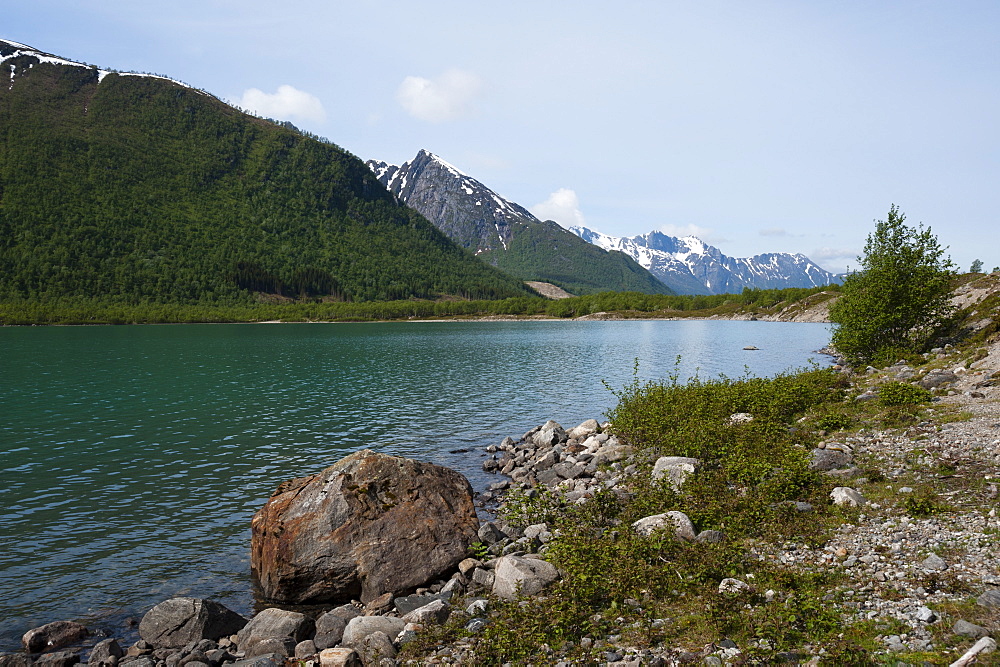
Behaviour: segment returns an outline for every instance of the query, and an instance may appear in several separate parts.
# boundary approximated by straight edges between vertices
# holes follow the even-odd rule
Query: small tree
[[[975,259],[971,265],[970,270],[971,273],[981,273],[983,269],[983,263],[980,259]]]
[[[948,322],[953,311],[949,300],[951,292],[952,265],[929,228],[911,228],[904,224],[905,216],[892,204],[886,221],[876,221],[875,231],[868,236],[863,256],[858,258],[862,269],[845,278],[841,298],[831,306],[830,319],[835,325],[832,340],[834,347],[852,364],[890,361],[901,355],[922,351],[941,331]]]

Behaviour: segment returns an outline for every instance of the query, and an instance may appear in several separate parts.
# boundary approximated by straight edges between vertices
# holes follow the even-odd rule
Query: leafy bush
[[[878,395],[878,400],[881,405],[886,406],[896,406],[917,405],[929,402],[933,396],[928,390],[918,386],[902,382],[894,381],[883,385],[879,388]]]

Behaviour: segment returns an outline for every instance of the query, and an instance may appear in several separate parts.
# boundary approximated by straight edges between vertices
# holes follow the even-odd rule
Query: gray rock
[[[977,604],[990,609],[1000,609],[1000,589],[993,589],[985,592],[977,598]]]
[[[941,558],[935,554],[929,554],[920,564],[925,571],[942,571],[947,569],[947,563]]]
[[[984,627],[962,620],[958,620],[953,627],[953,634],[969,637],[974,639],[978,639],[989,635],[989,631]]]
[[[230,664],[226,667],[284,667],[286,657],[278,653],[272,653],[254,657],[252,658],[239,660]]]
[[[483,568],[477,568],[473,572],[472,579],[473,584],[488,590],[492,590],[495,581],[495,577],[494,573]]]
[[[190,643],[206,639],[217,640],[222,637],[237,633],[247,624],[248,620],[215,601],[183,597],[169,599],[158,604],[145,614],[139,625],[139,633],[143,640],[157,648],[180,648]]]
[[[0,667],[31,667],[34,663],[33,659],[29,656],[22,653],[17,654],[0,654]]]
[[[671,531],[679,539],[686,541],[694,541],[697,537],[693,524],[687,515],[679,511],[671,511],[666,513],[645,517],[633,523],[631,528],[637,533],[644,536],[649,536],[657,530],[664,530]]]
[[[118,664],[122,667],[126,665],[129,667],[157,667],[157,662],[151,655],[142,655],[141,656],[127,657]]]
[[[345,623],[351,619],[364,614],[358,607],[350,603],[348,603],[331,609],[328,613],[343,618]]]
[[[589,419],[568,431],[568,437],[579,441],[583,441],[599,431],[600,427],[599,423],[593,419]]]
[[[22,644],[25,650],[30,653],[38,653],[44,651],[49,651],[78,643],[89,634],[88,629],[82,624],[70,621],[56,621],[27,631],[22,637]]]
[[[707,530],[697,534],[696,541],[700,543],[720,543],[726,540],[726,536],[724,532],[715,530]]]
[[[920,386],[926,389],[932,389],[940,387],[946,384],[953,383],[958,380],[958,376],[952,371],[944,369],[940,369],[931,371],[918,382]]]
[[[316,633],[313,639],[318,651],[333,647],[340,643],[347,623],[349,619],[345,619],[332,611],[324,614],[316,620]]]
[[[915,614],[916,620],[922,623],[932,623],[936,621],[938,617],[932,610],[925,606],[919,606]]]
[[[376,631],[366,636],[361,642],[360,646],[354,648],[359,652],[362,662],[366,667],[373,666],[381,667],[390,665],[395,667],[396,651],[390,638],[384,632]]]
[[[558,579],[558,571],[554,566],[544,560],[508,555],[498,559],[495,568],[495,578],[492,590],[493,594],[504,599],[513,600],[519,595],[534,595]]]
[[[41,655],[35,660],[34,665],[48,667],[69,667],[77,664],[81,662],[81,657],[79,651],[58,651],[60,652],[48,653]]]
[[[426,624],[431,623],[440,624],[444,624],[450,615],[451,611],[451,606],[443,600],[438,599],[431,602],[410,612],[403,616],[403,620],[407,623],[413,623]]]
[[[675,490],[679,491],[690,474],[695,473],[702,463],[699,459],[687,457],[666,456],[658,458],[654,465],[652,476],[653,480],[666,480],[667,484]]]
[[[810,455],[809,469],[817,471],[828,471],[843,468],[851,464],[853,457],[850,453],[846,452],[827,449],[813,449]]]
[[[503,540],[509,536],[492,522],[486,522],[481,525],[477,533],[478,539],[482,544],[491,545]]]
[[[251,641],[246,648],[242,647],[245,659],[249,659],[271,654],[279,654],[285,657],[289,657],[293,655],[297,644],[296,640],[290,637],[265,637],[255,641]],[[183,662],[177,667],[183,667]]]
[[[532,436],[530,442],[539,447],[550,447],[568,440],[568,435],[561,425],[554,421],[549,420]]]
[[[250,622],[238,632],[237,642],[241,651],[249,652],[258,643],[270,639],[283,639],[287,638],[291,640],[291,646],[285,656],[291,655],[296,644],[312,637],[315,633],[315,622],[309,617],[301,613],[275,608],[267,608],[256,614]],[[265,652],[282,653],[276,646],[270,650]],[[261,651],[253,655],[262,655]]]
[[[316,645],[313,640],[305,640],[295,645],[293,655],[298,660],[305,660],[317,654],[318,650]]]
[[[434,601],[450,599],[450,595],[435,594],[413,595],[396,598],[394,602],[395,609],[402,617],[409,613]]]
[[[112,638],[108,638],[103,640],[95,645],[91,651],[88,661],[88,665],[94,666],[113,667],[118,664],[120,660],[124,655],[124,651],[116,639]]]
[[[836,487],[831,491],[830,496],[834,504],[841,506],[854,507],[858,507],[863,505],[867,502],[862,494],[855,489],[848,487]]]
[[[358,595],[365,604],[386,593],[400,595],[447,576],[468,554],[468,546],[477,540],[480,527],[469,482],[462,474],[439,465],[363,450],[345,458],[318,474],[283,483],[255,515],[251,524],[251,567],[266,598],[285,603],[340,602]]]
[[[383,616],[361,616],[353,619],[347,624],[342,641],[343,645],[357,650],[361,645],[362,640],[374,632],[382,632],[388,637],[394,638],[405,629],[406,622],[399,618]]]

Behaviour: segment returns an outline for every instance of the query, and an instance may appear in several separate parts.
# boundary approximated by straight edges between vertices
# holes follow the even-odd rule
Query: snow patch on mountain
[[[569,230],[585,240],[606,250],[617,250],[629,255],[665,284],[681,294],[713,294],[741,292],[743,288],[774,289],[794,287],[812,287],[826,285],[840,280],[838,276],[826,271],[801,254],[779,253],[767,253],[745,258],[732,258],[695,236],[673,237],[656,231],[633,237],[613,237],[584,227],[574,226]]]

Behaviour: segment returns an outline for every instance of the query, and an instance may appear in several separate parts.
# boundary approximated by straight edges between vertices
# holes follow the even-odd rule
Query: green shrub
[[[932,398],[932,394],[927,390],[918,386],[902,382],[890,382],[879,387],[878,396],[878,400],[881,405],[888,406],[918,405],[929,402]]]

